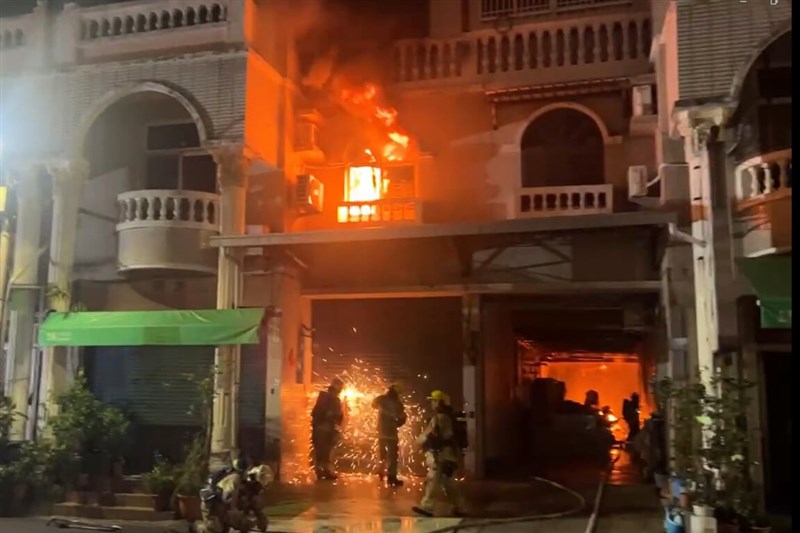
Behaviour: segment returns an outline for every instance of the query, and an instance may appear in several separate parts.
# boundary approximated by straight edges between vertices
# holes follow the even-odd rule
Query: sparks
[[[343,480],[373,476],[381,472],[377,438],[377,412],[371,405],[374,398],[386,391],[390,383],[379,369],[357,359],[339,377],[346,383],[341,395],[345,411],[345,419],[340,441],[334,452],[334,465]],[[407,423],[399,430],[399,472],[401,476],[414,479],[424,471],[421,455],[415,446],[415,440],[423,428],[425,420],[424,408],[413,400],[410,395],[404,394],[403,399],[408,417]],[[308,459],[311,455],[310,442],[310,428],[297,432],[291,432],[299,437],[292,440],[294,456],[287,461],[287,473],[292,482],[301,483],[313,480],[313,473]],[[325,389],[333,376],[325,376],[307,397],[307,411],[303,420],[296,421],[296,425],[310,427],[310,413],[319,392]],[[305,443],[300,442],[300,435],[305,435]]]

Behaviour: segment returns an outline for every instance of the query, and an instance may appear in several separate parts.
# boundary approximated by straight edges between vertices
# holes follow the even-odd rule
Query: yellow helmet
[[[402,385],[398,382],[394,382],[390,384],[389,389],[393,389],[396,393],[401,394],[403,391]]]
[[[434,401],[443,401],[446,405],[450,405],[450,398],[448,394],[440,390],[433,390],[427,399]]]

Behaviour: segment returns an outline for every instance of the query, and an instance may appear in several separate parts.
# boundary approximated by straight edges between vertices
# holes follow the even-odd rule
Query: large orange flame
[[[402,130],[397,123],[397,110],[385,103],[382,92],[378,86],[368,82],[362,86],[344,88],[339,91],[339,97],[351,112],[368,121],[380,125],[385,131],[385,140],[380,148],[380,156],[386,161],[402,161],[407,157],[410,143],[410,136]]]

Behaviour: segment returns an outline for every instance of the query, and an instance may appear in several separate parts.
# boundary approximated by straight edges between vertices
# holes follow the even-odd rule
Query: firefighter
[[[245,515],[239,508],[242,486],[247,465],[243,459],[237,459],[229,466],[211,475],[206,486],[200,491],[201,505],[201,520],[195,523],[192,530],[197,533],[226,533],[231,529],[243,531],[249,531],[250,527]]]
[[[320,392],[311,414],[312,420],[312,442],[314,467],[318,480],[335,480],[339,477],[333,472],[331,465],[331,455],[334,447],[338,440],[340,428],[344,420],[344,412],[340,396],[343,389],[343,382],[336,377],[327,389]]]
[[[418,514],[429,517],[433,516],[435,501],[438,492],[442,491],[453,506],[455,516],[463,516],[463,505],[462,498],[456,486],[455,475],[458,465],[460,452],[456,436],[449,396],[441,390],[434,390],[428,398],[431,402],[433,414],[425,429],[417,441],[425,454],[425,461],[428,471],[422,499],[418,506],[413,507],[413,511]]]
[[[378,410],[378,440],[380,457],[383,470],[380,474],[381,480],[385,474],[389,486],[400,487],[404,483],[397,478],[398,468],[398,448],[399,442],[398,429],[406,423],[407,417],[400,395],[400,384],[394,383],[388,389],[386,393],[375,398],[372,403],[372,407]]]

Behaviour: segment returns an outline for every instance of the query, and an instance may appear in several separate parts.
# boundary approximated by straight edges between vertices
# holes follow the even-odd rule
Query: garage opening
[[[462,375],[461,300],[454,298],[320,300],[313,303],[313,339],[312,390],[308,399],[308,413],[300,423],[310,427],[310,412],[319,391],[327,387],[333,378],[338,377],[345,383],[342,397],[345,409],[345,422],[333,458],[334,466],[341,476],[370,476],[381,472],[377,442],[377,413],[370,404],[375,397],[384,393],[390,384],[399,383],[409,420],[400,431],[400,477],[419,476],[424,472],[421,454],[413,445],[429,413],[425,399],[432,390],[441,389],[449,394],[455,407],[462,405]],[[311,478],[309,446],[300,460],[304,465],[302,477]]]
[[[524,469],[538,473],[551,473],[554,468],[571,469],[579,465],[605,465],[612,454],[617,455],[631,435],[636,433],[651,412],[647,385],[655,357],[654,318],[657,302],[646,296],[542,296],[533,298],[506,298],[496,300],[487,306],[488,336],[486,382],[486,456],[487,474],[497,476]]]

